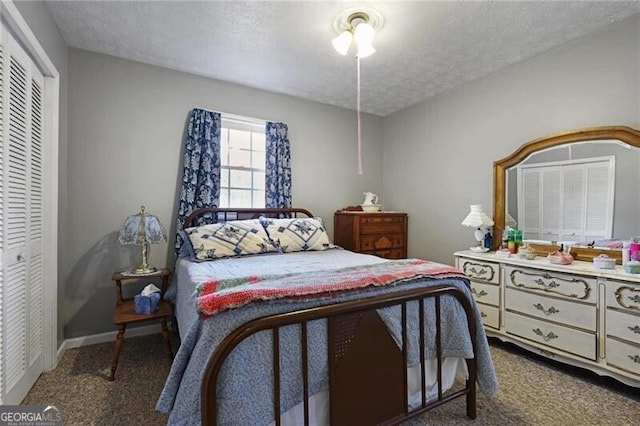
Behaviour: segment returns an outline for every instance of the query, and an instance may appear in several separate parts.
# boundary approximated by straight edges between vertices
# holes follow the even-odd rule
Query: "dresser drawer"
[[[488,284],[471,280],[470,284],[471,286],[471,291],[476,301],[496,306],[499,306],[500,294],[498,285]]]
[[[629,312],[634,312],[640,314],[640,285],[632,283],[623,283],[615,281],[610,281],[605,284],[606,292],[607,307],[622,309]]]
[[[391,234],[389,235],[365,235],[361,236],[360,240],[360,244],[361,250],[366,251],[382,249],[397,248],[404,247],[405,243],[405,234]]]
[[[505,267],[505,273],[506,287],[524,289],[542,294],[555,296],[577,301],[595,303],[597,299],[597,286],[595,278],[551,272],[515,267]]]
[[[380,217],[364,217],[360,219],[359,226],[360,234],[394,234],[392,233],[404,234],[405,230],[405,218],[402,216],[382,216]]]
[[[635,374],[640,374],[640,346],[619,341],[615,339],[607,338],[606,343],[606,358],[607,364]]]
[[[595,334],[569,328],[510,312],[506,312],[505,317],[505,329],[508,334],[514,335],[570,353],[595,361],[596,357],[596,339]]]
[[[495,329],[499,329],[499,320],[500,316],[498,307],[486,305],[479,302],[477,305],[479,309],[481,317],[482,322],[485,327],[490,327]]]
[[[533,316],[545,320],[552,321],[596,332],[597,314],[596,306],[574,302],[567,300],[546,297],[536,293],[531,293],[517,290],[513,288],[505,288],[505,305],[508,310]]]
[[[633,315],[618,311],[608,309],[606,313],[606,330],[607,336],[612,336],[632,342],[640,345],[640,316]]]
[[[499,264],[470,259],[460,258],[459,269],[470,278],[474,280],[479,280],[491,283],[498,284],[499,282]]]

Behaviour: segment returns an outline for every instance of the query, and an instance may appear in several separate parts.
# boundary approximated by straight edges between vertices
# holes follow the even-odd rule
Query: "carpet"
[[[591,372],[558,363],[491,339],[491,352],[500,385],[497,395],[490,399],[478,392],[477,405],[477,419],[471,422],[465,415],[465,400],[461,398],[407,422],[405,426],[442,425],[576,425],[640,425],[640,388],[627,387],[612,379],[598,376]],[[24,400],[22,404],[54,404],[62,408],[64,425],[165,425],[168,417],[154,409],[170,367],[170,361],[164,349],[161,335],[125,338],[115,382],[108,381],[113,343],[106,343],[66,350],[56,370],[42,374]]]

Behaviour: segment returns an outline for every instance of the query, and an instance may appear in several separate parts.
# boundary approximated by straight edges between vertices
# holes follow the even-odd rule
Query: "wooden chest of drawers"
[[[358,211],[337,211],[334,216],[334,244],[352,251],[370,254],[390,259],[401,259],[407,257],[407,227],[408,221],[407,214],[403,212],[383,212],[369,213]]]

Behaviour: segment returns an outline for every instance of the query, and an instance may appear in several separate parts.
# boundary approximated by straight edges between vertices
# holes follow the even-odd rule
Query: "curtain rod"
[[[217,112],[221,114],[225,118],[254,122],[256,123],[263,124],[268,121],[273,122],[281,122],[276,120],[265,119],[261,119],[253,117],[245,116],[237,114],[229,113],[221,111],[215,111],[211,109],[207,108],[198,107],[194,107],[194,109],[199,109],[206,110],[212,112]]]

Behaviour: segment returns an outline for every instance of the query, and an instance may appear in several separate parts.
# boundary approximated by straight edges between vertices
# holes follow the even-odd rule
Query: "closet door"
[[[17,404],[21,401],[43,370],[43,135],[43,94],[44,80],[36,66],[8,32],[4,31],[2,35],[2,105],[2,172],[0,176],[2,193],[0,210],[2,263],[0,284],[3,288],[2,311],[2,335],[0,339],[3,366],[1,371],[5,404]]]

